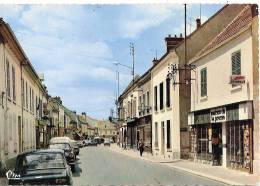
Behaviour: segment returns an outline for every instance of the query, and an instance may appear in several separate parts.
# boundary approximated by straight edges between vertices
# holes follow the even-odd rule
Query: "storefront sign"
[[[245,76],[237,75],[233,75],[231,76],[230,77],[230,84],[234,85],[238,85],[246,83],[245,82]]]
[[[210,112],[211,123],[223,122],[226,121],[226,108],[224,107],[218,107],[220,108],[211,109]]]

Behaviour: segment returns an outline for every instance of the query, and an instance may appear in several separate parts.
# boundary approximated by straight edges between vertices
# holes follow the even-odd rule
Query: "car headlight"
[[[65,179],[67,178],[59,178],[55,180],[56,184],[65,184],[67,180]]]

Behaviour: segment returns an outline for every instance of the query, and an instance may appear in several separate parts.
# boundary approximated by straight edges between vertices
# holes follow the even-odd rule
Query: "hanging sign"
[[[233,75],[231,76],[230,77],[230,84],[234,85],[238,85],[246,83],[245,82],[245,76],[239,75]]]
[[[223,122],[226,121],[226,108],[224,107],[217,107],[219,108],[211,109],[210,112],[211,123]]]

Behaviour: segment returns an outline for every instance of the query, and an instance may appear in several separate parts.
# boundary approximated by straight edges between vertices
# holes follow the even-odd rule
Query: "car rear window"
[[[49,148],[52,149],[58,149],[69,150],[70,149],[70,145],[66,143],[57,143],[55,144],[50,144]]]
[[[24,156],[20,159],[20,163],[22,169],[27,170],[32,170],[47,169],[64,168],[65,166],[64,158],[62,154],[60,153],[53,153],[50,152],[46,153],[39,153],[29,154]]]

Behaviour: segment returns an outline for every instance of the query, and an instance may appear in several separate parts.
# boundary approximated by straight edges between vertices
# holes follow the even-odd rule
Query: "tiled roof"
[[[252,20],[252,18],[251,5],[247,5],[240,13],[237,17],[235,17],[233,21],[218,35],[205,47],[198,53],[195,56],[191,61],[193,61],[200,58],[202,56],[207,53],[214,48],[221,45],[222,44],[227,40],[235,35],[251,24]]]

